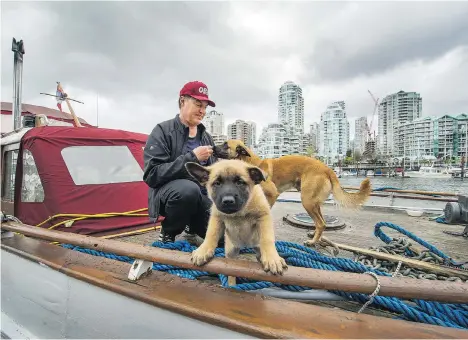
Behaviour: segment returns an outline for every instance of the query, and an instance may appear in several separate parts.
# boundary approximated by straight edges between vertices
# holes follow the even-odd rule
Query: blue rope
[[[398,318],[405,320],[462,329],[468,329],[468,304],[450,304],[414,299],[412,304],[405,302],[399,298],[391,297],[376,296],[372,304],[377,307],[385,309],[398,314]],[[275,242],[279,254],[284,258],[288,265],[307,268],[358,273],[371,272],[381,276],[391,276],[391,274],[374,269],[348,258],[339,258],[326,256],[312,249],[299,244],[284,241]],[[175,266],[158,263],[153,263],[153,270],[166,272],[177,276],[194,280],[203,276],[218,277],[222,286],[244,291],[251,291],[265,288],[276,287],[290,291],[298,292],[311,289],[307,287],[264,281],[256,281],[243,278],[237,278],[237,284],[233,286],[228,285],[227,276],[222,274],[214,274],[203,271],[179,268]],[[413,234],[394,224],[386,222],[380,222],[375,225],[374,234],[387,244],[392,240],[380,228],[389,227],[411,238],[442,258],[450,260],[448,256],[433,246]],[[129,263],[134,262],[132,258],[71,245],[64,243],[63,247],[97,256],[101,256]],[[153,247],[175,250],[186,252],[191,252],[197,248],[184,240],[171,243],[164,243],[157,241],[152,244]],[[330,290],[335,294],[350,300],[364,303],[368,301],[368,295],[359,293],[352,293]],[[224,248],[216,248],[214,257],[225,257]],[[245,248],[241,250],[241,254],[254,253],[253,249]]]
[[[438,223],[446,224],[450,224],[446,221],[445,217],[441,216],[438,217],[434,220]]]

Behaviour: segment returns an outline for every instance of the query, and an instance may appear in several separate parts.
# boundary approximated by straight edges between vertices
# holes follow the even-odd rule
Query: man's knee
[[[188,180],[178,180],[174,181],[171,192],[168,196],[168,200],[175,202],[185,204],[183,203],[188,203],[192,204],[197,203],[200,198],[201,193],[200,188],[197,184],[192,181]]]

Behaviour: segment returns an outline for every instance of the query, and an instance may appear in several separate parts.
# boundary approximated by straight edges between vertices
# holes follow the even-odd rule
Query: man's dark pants
[[[169,182],[160,188],[161,195],[160,212],[165,218],[161,223],[163,232],[174,237],[183,232],[187,224],[191,233],[195,233],[202,238],[205,238],[212,203],[210,199],[202,193],[200,188],[195,182],[184,179],[180,179]]]

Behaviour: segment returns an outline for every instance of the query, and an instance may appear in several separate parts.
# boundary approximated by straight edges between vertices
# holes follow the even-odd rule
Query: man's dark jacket
[[[149,187],[148,198],[148,207],[149,217],[156,220],[159,216],[160,198],[159,190],[164,184],[177,179],[187,179],[199,184],[194,178],[189,175],[185,168],[185,163],[192,162],[200,163],[193,151],[182,154],[184,146],[188,139],[189,133],[189,128],[182,124],[178,114],[174,118],[160,123],[156,125],[149,136],[144,149],[144,172],[143,179]],[[198,124],[198,132],[201,136],[201,145],[210,145],[214,146],[214,141],[203,124]],[[207,161],[206,167],[217,161],[216,157],[211,156]]]

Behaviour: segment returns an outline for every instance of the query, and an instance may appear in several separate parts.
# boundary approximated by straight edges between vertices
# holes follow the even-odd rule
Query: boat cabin
[[[97,128],[91,126],[78,128],[71,126],[36,126],[41,124],[34,122],[34,127],[28,127],[26,123],[19,131],[9,133],[2,136],[1,146],[2,210],[6,213],[14,216],[25,224],[62,231],[96,236],[143,230],[154,228],[155,224],[149,220],[147,212],[148,187],[143,181],[143,150],[148,135],[121,130]],[[42,118],[34,116],[35,120]]]

